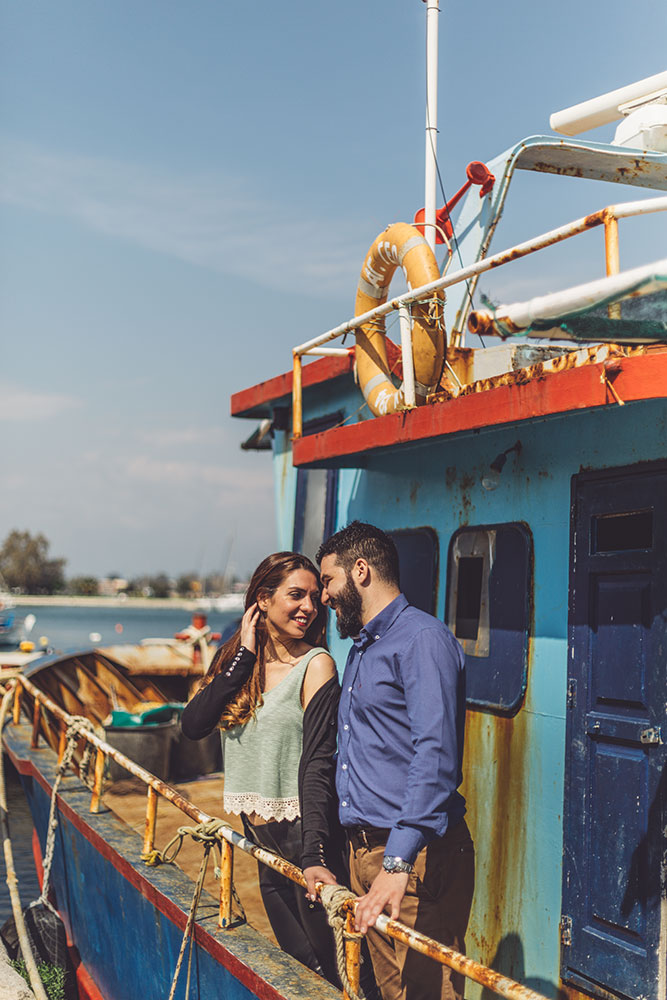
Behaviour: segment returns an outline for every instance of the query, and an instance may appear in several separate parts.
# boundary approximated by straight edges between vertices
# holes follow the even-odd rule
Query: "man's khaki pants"
[[[399,921],[462,953],[465,949],[465,935],[472,901],[474,882],[474,848],[466,823],[462,820],[442,837],[429,843],[417,857],[400,910]],[[367,937],[376,979],[384,1000],[464,1000],[464,977],[445,966],[370,928]],[[351,889],[358,895],[364,895],[382,867],[384,844],[370,849],[350,846]]]

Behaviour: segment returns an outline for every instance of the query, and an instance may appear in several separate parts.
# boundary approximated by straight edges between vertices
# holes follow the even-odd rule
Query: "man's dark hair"
[[[319,565],[327,555],[335,555],[338,563],[349,573],[357,559],[363,558],[374,568],[383,582],[400,586],[398,554],[394,543],[390,536],[374,525],[356,520],[334,534],[319,547],[316,558]]]

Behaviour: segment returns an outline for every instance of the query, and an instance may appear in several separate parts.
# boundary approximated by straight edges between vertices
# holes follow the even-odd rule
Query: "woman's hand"
[[[259,608],[256,602],[251,604],[242,617],[241,626],[241,645],[251,652],[256,654],[256,628],[259,617]]]

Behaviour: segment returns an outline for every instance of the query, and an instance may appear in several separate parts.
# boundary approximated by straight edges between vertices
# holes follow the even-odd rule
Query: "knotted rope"
[[[94,731],[94,726],[90,720],[81,716],[71,716],[66,733],[66,745],[61,762],[58,767],[52,790],[43,868],[43,880],[41,896],[29,906],[35,906],[42,904],[55,914],[56,912],[48,900],[51,871],[55,848],[55,839],[58,823],[56,800],[59,787],[67,768],[71,765],[79,738],[82,730]],[[92,754],[92,745],[86,741],[86,745],[80,765],[80,775],[83,781],[89,786],[89,767]]]
[[[190,941],[186,987],[184,997],[188,1000],[190,988],[195,916],[204,882],[211,849],[216,848],[220,864],[215,867],[216,879],[221,876],[221,865],[220,830],[227,826],[224,820],[214,818],[197,826],[181,826],[162,851],[154,849],[141,856],[145,863],[151,866],[173,863],[181,850],[186,836],[204,845],[204,854],[181,944],[168,999],[173,1000],[188,940]],[[232,896],[240,910],[242,920],[246,923],[246,915],[236,890],[232,882]]]
[[[327,915],[327,919],[333,930],[336,949],[336,957],[338,972],[345,991],[350,1000],[364,1000],[364,995],[361,989],[357,993],[351,986],[347,972],[345,953],[345,940],[356,940],[363,936],[357,932],[351,933],[345,929],[346,917],[343,907],[346,902],[358,898],[349,889],[336,885],[321,885],[320,898]]]

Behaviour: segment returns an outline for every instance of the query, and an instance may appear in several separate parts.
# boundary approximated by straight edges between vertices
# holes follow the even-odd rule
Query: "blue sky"
[[[340,0],[336,3],[266,3],[68,0],[0,0],[0,292],[4,361],[0,374],[4,469],[0,503],[0,539],[13,527],[45,533],[71,573],[216,571],[233,539],[232,561],[239,573],[249,569],[275,544],[269,456],[238,451],[253,425],[229,419],[229,394],[288,368],[291,347],[351,316],[358,273],[366,249],[388,222],[410,218],[423,203],[424,5],[420,0]],[[440,19],[439,162],[449,193],[459,187],[470,159],[490,159],[525,135],[547,132],[550,112],[665,69],[666,5],[660,0],[630,5],[605,1],[443,3]],[[558,178],[529,177],[509,205],[495,244],[496,250],[614,201],[646,196],[647,192]],[[516,298],[581,280],[587,252],[602,253],[599,233],[578,249],[555,255],[549,269],[533,261],[489,283],[488,291]],[[665,218],[623,225],[623,266],[665,255]],[[614,126],[589,134],[605,142]]]

